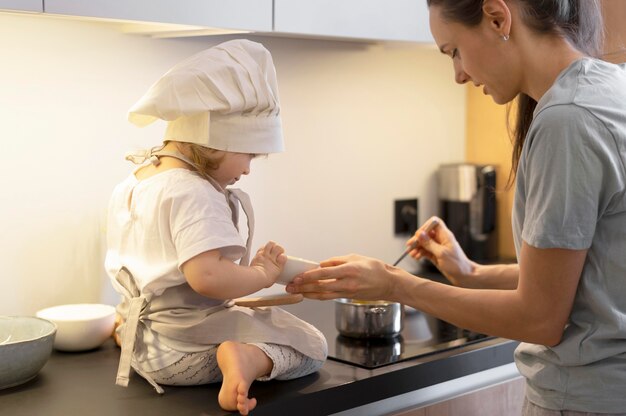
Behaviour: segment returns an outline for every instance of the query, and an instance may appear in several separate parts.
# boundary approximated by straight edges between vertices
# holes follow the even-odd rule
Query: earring
[[[504,41],[508,41],[509,39],[509,35],[502,35],[503,42]]]

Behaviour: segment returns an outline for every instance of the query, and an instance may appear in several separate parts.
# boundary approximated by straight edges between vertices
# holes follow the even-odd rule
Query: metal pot
[[[340,334],[346,336],[356,338],[384,338],[397,336],[403,328],[404,310],[401,304],[395,302],[381,301],[365,301],[340,298],[335,301],[335,321],[336,327]]]

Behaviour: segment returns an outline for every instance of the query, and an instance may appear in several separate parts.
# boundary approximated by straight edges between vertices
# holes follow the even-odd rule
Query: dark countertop
[[[116,387],[115,379],[120,351],[111,340],[97,350],[80,353],[54,352],[46,365],[35,379],[23,385],[0,391],[0,413],[13,416],[54,415],[115,415],[124,416],[151,415],[204,416],[229,414],[221,410],[217,402],[218,384],[188,387],[165,387],[166,394],[160,397],[147,382],[134,373],[128,388]],[[251,415],[328,415],[496,367],[511,363],[516,342],[500,338],[491,338],[469,345],[400,362],[374,369],[361,368],[328,359],[318,373],[290,381],[254,382],[250,394],[258,399],[258,405]],[[317,311],[325,311],[328,317],[328,308],[334,308],[333,302],[306,301],[284,308],[315,324],[310,317],[312,313],[325,316]]]

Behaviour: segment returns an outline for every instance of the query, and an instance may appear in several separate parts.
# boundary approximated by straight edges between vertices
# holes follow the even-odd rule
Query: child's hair
[[[198,144],[182,142],[175,142],[180,152],[189,157],[192,162],[196,165],[195,167],[200,170],[201,174],[210,176],[212,172],[218,169],[223,158],[223,156],[219,156],[216,154],[218,150],[206,147]]]
[[[198,144],[185,142],[174,142],[182,154],[188,157],[195,165],[194,167],[199,170],[200,174],[205,177],[210,176],[212,172],[218,169],[222,161],[224,156],[215,154],[222,151],[206,147]],[[264,154],[254,154],[254,157],[267,156],[265,152]],[[165,140],[164,145],[170,142]]]

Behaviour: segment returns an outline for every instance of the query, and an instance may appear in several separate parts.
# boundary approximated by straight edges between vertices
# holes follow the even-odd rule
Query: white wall
[[[179,39],[154,39],[123,34],[112,24],[64,20],[25,15],[0,14],[0,124],[1,132],[0,177],[3,185],[0,194],[0,314],[31,314],[42,307],[73,302],[116,302],[103,270],[104,243],[106,202],[114,185],[127,175],[132,166],[123,160],[124,151],[159,144],[163,125],[158,123],[142,130],[126,122],[126,111],[161,74],[183,58],[226,39],[222,37]],[[392,215],[393,199],[420,197],[421,221],[436,211],[434,172],[439,163],[462,160],[464,153],[464,89],[453,84],[450,62],[433,48],[407,44],[372,44],[248,36],[263,43],[272,52],[277,68],[287,152],[253,162],[252,174],[240,182],[240,187],[251,194],[257,217],[255,249],[270,238],[282,243],[290,254],[315,260],[356,251],[392,262],[404,248],[404,239],[393,236]],[[411,259],[402,265],[412,268]]]

